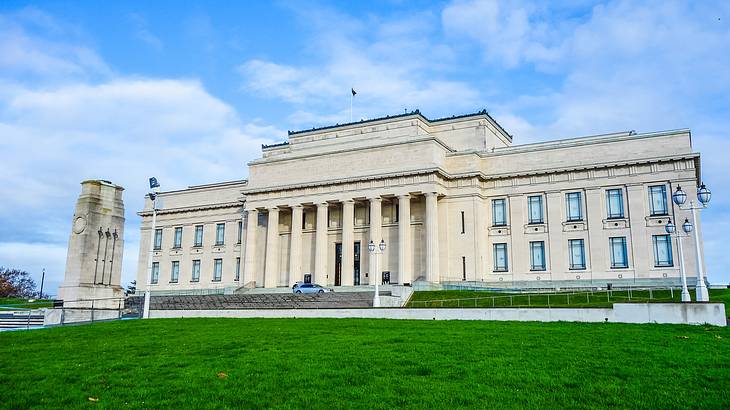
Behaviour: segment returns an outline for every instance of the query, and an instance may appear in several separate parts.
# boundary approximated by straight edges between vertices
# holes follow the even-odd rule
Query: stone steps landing
[[[322,309],[345,308],[361,308],[372,307],[374,292],[335,292],[319,294],[288,294],[280,293],[258,294],[210,295],[152,296],[150,310],[213,310],[236,309]],[[141,310],[143,302],[143,296],[135,296],[127,299],[126,308],[136,308]],[[381,296],[389,296],[391,292],[381,292]]]

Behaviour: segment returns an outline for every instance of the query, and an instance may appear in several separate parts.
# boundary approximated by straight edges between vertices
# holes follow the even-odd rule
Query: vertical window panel
[[[504,272],[508,271],[508,266],[507,243],[497,243],[493,245],[494,259],[494,272]]]
[[[181,248],[182,244],[182,234],[183,228],[181,227],[177,227],[175,228],[174,237],[174,242],[173,247],[176,248]]]
[[[585,256],[584,239],[574,239],[569,241],[569,255],[570,269],[585,269],[586,266],[585,261]]]
[[[582,212],[582,197],[581,192],[566,193],[566,209],[567,221],[579,221],[583,219]]]
[[[671,237],[668,235],[654,235],[652,238],[654,251],[655,267],[669,267],[673,266],[673,259],[671,241]]]
[[[607,214],[607,218],[611,219],[624,218],[623,193],[623,189],[610,189],[606,191]]]
[[[533,224],[540,224],[544,222],[543,202],[541,194],[537,196],[528,196],[528,223]]]
[[[171,272],[170,282],[173,283],[177,283],[179,279],[179,261],[172,261]]]
[[[155,228],[154,243],[154,249],[156,250],[160,250],[162,246],[162,230],[161,228],[157,228],[156,230]]]
[[[609,242],[611,253],[611,268],[628,268],[628,262],[626,242],[626,237],[613,237],[609,238]]]
[[[666,188],[666,185],[658,185],[656,186],[650,186],[649,191],[650,211],[652,216],[668,215]]]
[[[201,261],[199,260],[193,260],[192,271],[191,282],[199,282],[200,278],[200,270],[201,264],[200,266]]]
[[[152,265],[151,283],[153,284],[157,284],[159,280],[159,262],[153,262]]]
[[[224,243],[225,231],[225,223],[218,223],[216,226],[216,245],[223,245]]]
[[[493,226],[503,226],[507,224],[506,207],[506,199],[493,199],[492,202],[492,206]]]
[[[546,270],[545,253],[544,241],[531,241],[530,244],[531,270],[534,271],[542,271]]]
[[[203,225],[196,225],[195,228],[195,235],[194,246],[198,247],[202,246],[203,242]]]
[[[220,282],[222,278],[222,259],[216,259],[215,258],[214,263],[213,281],[218,282]]]

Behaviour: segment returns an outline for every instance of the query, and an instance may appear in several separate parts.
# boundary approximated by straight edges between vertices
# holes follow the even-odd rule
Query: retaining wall
[[[506,321],[530,321],[553,322],[558,321],[587,322],[650,323],[697,324],[708,324],[720,326],[726,326],[725,306],[720,303],[656,303],[648,304],[634,303],[630,304],[618,303],[611,308],[460,308],[434,308],[326,309],[253,309],[231,310],[154,310],[149,313],[151,318],[217,317],[240,318],[372,318],[426,320],[483,320]]]

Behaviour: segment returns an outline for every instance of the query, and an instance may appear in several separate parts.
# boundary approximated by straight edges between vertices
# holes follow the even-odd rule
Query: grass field
[[[33,302],[28,302],[28,299],[18,298],[0,298],[0,306],[6,307],[21,308],[44,308],[53,306],[51,300],[36,300]]]
[[[495,408],[645,408],[730,408],[730,329],[698,326],[458,321],[453,322],[339,319],[160,319],[120,321],[68,327],[0,333],[0,408],[271,408]]]
[[[504,293],[480,291],[458,290],[445,290],[443,291],[423,291],[415,292],[408,303],[408,307],[420,308],[425,307],[544,307],[609,307],[618,302],[681,302],[681,292],[676,289],[673,293],[668,290],[655,290],[651,292],[651,298],[648,290],[633,290],[629,296],[629,290],[590,292],[582,291],[575,293],[536,294]],[[710,289],[710,301],[725,303],[726,311],[730,314],[730,289]],[[691,290],[690,295],[694,301],[695,295]]]

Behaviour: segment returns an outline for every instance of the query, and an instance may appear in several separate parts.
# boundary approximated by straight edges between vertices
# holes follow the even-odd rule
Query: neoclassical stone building
[[[375,272],[389,272],[391,284],[473,282],[489,286],[577,286],[631,283],[678,284],[679,272],[676,241],[665,235],[664,226],[670,218],[681,223],[688,214],[672,204],[671,193],[679,184],[691,191],[700,181],[700,157],[692,148],[689,129],[638,134],[633,131],[513,146],[513,138],[486,111],[432,121],[417,111],[407,114],[289,133],[287,142],[262,147],[262,157],[249,163],[249,180],[204,185],[162,193],[155,234],[151,234],[151,200],[142,212],[141,242],[137,281],[146,284],[149,242],[154,237],[152,290],[157,291],[225,289],[229,292],[241,287],[287,287],[311,274],[311,281],[328,286],[358,286],[384,279]],[[693,256],[694,242],[690,239],[683,241],[688,282],[693,285],[697,269]],[[368,253],[368,242],[387,243],[382,255]]]

